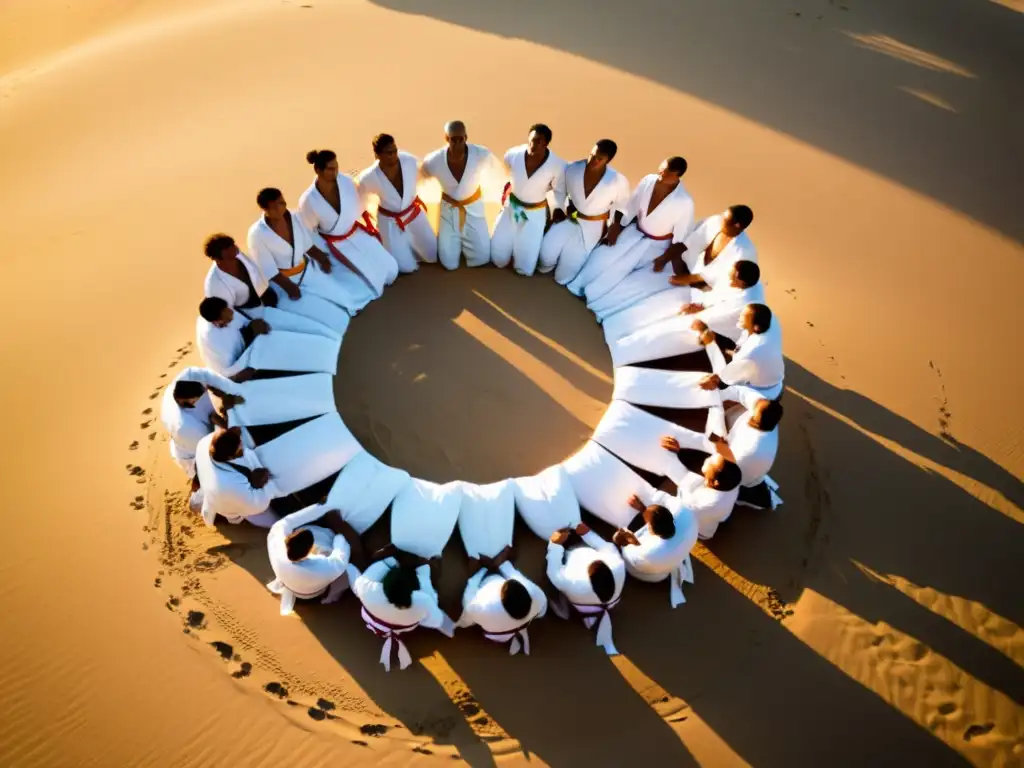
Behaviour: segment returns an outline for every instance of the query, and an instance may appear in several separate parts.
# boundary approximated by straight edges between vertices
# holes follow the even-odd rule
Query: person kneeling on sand
[[[707,376],[699,383],[704,390],[724,389],[733,385],[745,385],[754,389],[764,397],[770,399],[777,399],[783,391],[784,367],[781,333],[779,324],[768,307],[757,302],[746,306],[741,313],[737,325],[741,333],[734,346],[729,340],[717,335],[711,337],[712,343],[702,338],[714,373]],[[702,321],[695,320],[692,329],[705,336],[709,329]]]
[[[596,628],[596,642],[610,655],[619,654],[613,643],[610,611],[619,603],[626,573],[625,563],[616,546],[597,535],[582,522],[574,529],[564,528],[553,533],[547,545],[546,572],[549,580],[575,611],[581,615],[587,629]],[[553,600],[552,609],[559,614],[563,607]]]
[[[200,304],[196,335],[200,355],[209,368],[222,375],[230,371],[244,351],[249,347],[258,335],[270,333],[271,327],[262,319],[248,319],[233,309],[223,299],[210,297],[203,300]]]
[[[487,639],[500,644],[508,644],[510,655],[516,655],[521,651],[529,656],[530,650],[528,626],[534,619],[543,617],[547,610],[547,599],[543,591],[516,569],[511,562],[512,548],[508,546],[494,558],[484,556],[470,559],[470,569],[475,572],[468,582],[463,597],[463,612],[456,626],[462,628],[478,624]]]
[[[727,431],[725,441],[716,440],[717,436],[712,436],[712,440],[717,442],[716,450],[740,467],[742,479],[736,504],[762,509],[773,509],[780,505],[782,500],[777,493],[778,485],[768,476],[778,451],[779,437],[778,425],[783,415],[783,407],[779,401],[766,399],[750,387],[734,386],[722,391],[722,401],[737,403],[725,413],[725,424]]]
[[[270,592],[281,596],[281,615],[291,614],[297,599],[310,600],[324,595],[321,604],[335,603],[349,586],[348,566],[351,562],[360,560],[362,548],[358,535],[343,519],[339,510],[326,510],[323,504],[315,504],[293,513],[274,523],[268,535],[268,554],[276,579],[267,585]]]
[[[406,669],[411,663],[411,655],[400,637],[420,626],[437,629],[450,638],[453,632],[451,621],[440,608],[437,594],[431,582],[431,564],[402,553],[387,554],[395,549],[388,546],[382,554],[388,555],[370,565],[362,574],[352,565],[349,570],[353,593],[362,601],[361,616],[368,630],[385,640],[379,662],[390,672],[393,656],[397,656],[400,669]]]
[[[183,470],[192,482],[190,506],[195,511],[203,501],[195,465],[196,448],[200,440],[212,431],[215,425],[225,426],[221,418],[216,412],[209,396],[210,391],[221,399],[225,411],[244,402],[238,386],[230,380],[210,370],[199,367],[189,367],[182,371],[165,390],[161,406],[161,420],[170,437],[170,452],[173,459]]]
[[[207,525],[213,526],[217,515],[222,516],[234,525],[245,520],[261,528],[270,528],[278,518],[269,508],[270,502],[281,494],[275,485],[268,470],[262,466],[254,451],[245,446],[240,427],[225,429],[218,429],[200,440],[196,450],[196,470],[203,493],[201,516]]]
[[[736,502],[742,477],[740,470],[736,463],[725,455],[732,456],[724,439],[717,435],[713,435],[708,438],[716,444],[716,454],[710,454],[691,448],[683,448],[675,437],[663,436],[661,443],[664,449],[677,454],[680,461],[688,470],[677,482],[677,497],[695,515],[699,528],[699,538],[703,540],[710,539],[716,531],[719,524],[729,517]]]
[[[691,510],[660,491],[654,491],[651,502],[665,502],[646,505],[638,495],[631,496],[627,503],[637,513],[628,527],[617,530],[611,541],[620,549],[627,573],[639,580],[654,583],[670,578],[670,601],[673,608],[686,601],[682,592],[682,582],[693,582],[693,572],[690,553],[698,537],[698,524]]]

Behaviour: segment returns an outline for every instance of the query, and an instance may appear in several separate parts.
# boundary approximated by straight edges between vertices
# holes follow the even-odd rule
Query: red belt
[[[324,233],[321,234],[332,253],[339,261],[343,260],[342,256],[335,246],[335,243],[341,242],[352,236],[356,231],[361,230],[380,241],[380,234],[374,226],[368,212],[364,212],[361,219],[357,219],[346,233],[342,235],[335,235]]]
[[[636,222],[636,227],[645,238],[657,241],[663,241],[671,239],[673,237],[673,233],[671,232],[667,234],[658,236],[646,232],[640,225],[638,219]]]
[[[402,211],[398,212],[391,211],[378,206],[378,215],[382,215],[395,219],[400,230],[404,232],[407,226],[419,216],[421,212],[427,212],[426,204],[417,196],[411,205]]]

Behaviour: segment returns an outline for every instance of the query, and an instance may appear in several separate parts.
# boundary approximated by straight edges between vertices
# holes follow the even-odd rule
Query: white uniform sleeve
[[[565,173],[567,165],[563,161],[557,170],[551,183],[551,186],[554,198],[554,210],[560,210],[564,211],[566,207],[567,194]]]
[[[615,198],[612,205],[611,212],[613,216],[617,212],[621,212],[624,222],[627,215],[631,193],[628,180],[623,174],[619,173],[616,184]]]
[[[475,623],[466,609],[472,602],[478,593],[483,580],[487,572],[485,568],[481,568],[468,580],[463,596],[463,612],[457,623],[457,627],[467,627],[471,626]]]
[[[632,193],[629,197],[624,209],[621,223],[623,227],[630,223],[635,219],[640,208],[640,200],[644,184],[644,180],[642,180],[634,189]]]
[[[565,549],[563,545],[548,541],[546,555],[546,574],[549,580],[559,591],[565,591],[568,583],[563,574],[564,570],[564,565],[563,561],[565,553]]]
[[[694,204],[691,197],[688,197],[681,205],[681,210],[673,226],[673,244],[684,243],[691,232],[693,228],[694,218]]]
[[[614,544],[606,540],[593,531],[589,531],[581,537],[586,544],[596,551],[611,554],[617,554],[618,550]]]
[[[429,628],[440,629],[445,623],[446,616],[438,604],[437,598],[436,594],[431,594],[420,590],[413,593],[412,602],[414,606],[418,607],[426,613],[425,617],[419,620],[421,625]]]
[[[180,373],[175,379],[172,385],[180,381],[197,382],[207,387],[213,387],[227,394],[235,395],[242,394],[240,385],[221,375],[209,369],[201,367],[189,367]]]
[[[740,385],[733,385],[721,391],[721,396],[723,401],[734,401],[740,403],[746,411],[751,411],[759,400],[765,399],[763,395],[752,388],[748,386]]]
[[[278,275],[279,271],[276,262],[271,254],[263,247],[261,238],[255,236],[256,226],[249,229],[247,240],[247,248],[249,253],[268,282]]]

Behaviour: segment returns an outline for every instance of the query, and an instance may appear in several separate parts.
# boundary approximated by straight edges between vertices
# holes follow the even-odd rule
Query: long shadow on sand
[[[519,38],[584,57],[688,93],[814,145],[925,194],[1019,240],[1024,239],[1024,225],[1010,191],[1020,188],[1018,169],[1024,164],[1024,148],[1015,137],[1024,132],[1020,46],[1024,16],[996,3],[979,0],[795,0],[789,3],[767,3],[756,0],[635,0],[627,4],[586,0],[519,0],[513,4],[471,0],[372,0],[375,4],[399,12],[423,16],[509,38]],[[538,87],[592,88],[595,99],[604,100],[600,82],[544,86],[545,73],[537,73]],[[629,109],[629,94],[619,94],[613,104]],[[526,72],[528,61],[499,64]]]
[[[754,765],[835,764],[837,755],[850,764],[961,765],[964,760],[856,675],[855,658],[826,659],[787,629],[784,609],[773,614],[745,593],[744,584],[773,589],[785,607],[810,589],[877,631],[881,647],[851,648],[846,655],[886,651],[887,628],[914,639],[907,665],[935,653],[997,693],[1024,703],[1024,670],[993,646],[879,577],[898,577],[1020,625],[1023,618],[1017,583],[1021,525],[808,401],[802,394],[877,434],[1020,499],[1010,475],[981,455],[946,443],[858,394],[838,389],[789,361],[780,455],[774,473],[786,502],[774,514],[737,510],[707,548],[734,573],[727,581],[700,564],[685,606],[670,611],[666,586],[628,582],[624,599],[615,612],[616,643],[636,672],[626,674],[599,650],[583,626],[549,617],[532,627],[533,656],[510,657],[469,629],[452,641],[422,629],[407,642],[417,663],[404,672],[385,673],[378,663],[381,642],[362,627],[355,598],[346,595],[338,606],[301,605],[297,611],[309,630],[377,705],[414,733],[454,747],[472,765],[494,765],[495,753],[522,752],[556,766],[587,764],[697,764],[674,729],[686,735],[686,719],[697,716],[741,758]],[[395,435],[384,457],[426,478],[485,481],[538,470],[576,449],[590,428],[559,399],[563,392],[535,379],[555,371],[579,393],[605,404],[609,396],[607,350],[582,305],[561,294],[564,312],[552,313],[546,291],[562,291],[539,277],[522,289],[515,277],[494,271],[446,274],[425,271],[388,291],[388,323],[373,319],[374,306],[354,321],[345,344],[337,388],[340,410],[360,438],[362,407],[376,413],[373,429]],[[432,420],[418,421],[417,411],[447,394],[465,403],[475,389],[500,389],[509,381],[513,412],[475,413],[478,424],[431,432]],[[456,534],[445,556],[439,590],[448,614],[456,617],[467,565]],[[544,544],[519,529],[519,565],[531,579],[542,581]],[[262,583],[272,576],[261,546],[225,550]],[[506,429],[536,430],[536,455],[503,458],[503,448],[529,437],[503,440]],[[468,312],[501,337],[470,333],[455,321]],[[409,399],[396,410],[378,410],[374,390]],[[371,550],[386,538],[386,518],[366,535]],[[494,454],[470,461],[480,439],[495,440]],[[260,533],[224,525],[227,537],[257,541]],[[421,443],[405,455],[396,452],[408,429]],[[446,290],[419,300],[434,279],[445,280]],[[947,689],[933,701],[945,708],[958,692]],[[801,733],[814,731],[828,738],[801,739]],[[267,612],[276,612],[275,598],[267,594]],[[344,371],[364,371],[346,382]]]

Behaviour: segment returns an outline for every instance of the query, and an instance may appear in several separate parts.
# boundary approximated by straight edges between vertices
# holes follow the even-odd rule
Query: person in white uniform
[[[427,207],[418,195],[419,162],[415,156],[405,152],[400,152],[393,136],[383,133],[373,137],[372,144],[376,162],[358,175],[355,180],[364,208],[373,196],[378,199],[377,226],[384,246],[395,259],[401,272],[410,273],[418,270],[418,262],[437,263],[438,240],[426,216]]]
[[[263,306],[277,307],[277,294],[270,290],[269,282],[254,259],[241,252],[233,238],[225,233],[217,233],[210,236],[204,244],[204,253],[212,262],[204,281],[204,296],[224,299],[232,308],[243,311],[251,317],[259,317]]]
[[[279,294],[279,306],[311,317],[330,326],[333,320],[309,314],[299,301],[304,296],[310,294],[346,310],[350,314],[355,314],[374,296],[360,276],[348,270],[334,269],[328,256],[315,243],[313,234],[301,218],[290,211],[280,189],[267,187],[257,194],[257,204],[264,213],[249,228],[247,242],[249,252],[255,259],[264,275]]]
[[[609,139],[601,139],[593,147],[588,157],[569,164],[565,168],[566,218],[552,225],[544,236],[541,247],[538,272],[545,273],[555,270],[555,281],[564,286],[578,274],[589,254],[605,235],[612,215],[616,212],[625,213],[631,192],[627,178],[609,165],[617,152],[617,144]]]
[[[349,586],[348,567],[353,555],[353,543],[359,548],[358,537],[342,518],[341,513],[322,504],[315,504],[288,515],[274,523],[269,532],[267,542],[269,559],[276,578],[266,586],[272,593],[281,597],[280,608],[281,615],[290,615],[297,599],[311,600],[323,596],[320,603],[329,604],[337,601]]]
[[[626,575],[625,563],[616,546],[600,537],[581,522],[574,529],[564,528],[553,533],[549,539],[546,556],[546,573],[551,584],[567,599],[570,606],[581,616],[586,627],[596,631],[596,644],[602,647],[609,656],[619,654],[613,642],[610,612],[619,602]]]
[[[731,266],[740,260],[758,263],[757,251],[746,232],[753,220],[753,211],[747,205],[733,205],[720,214],[708,217],[699,223],[687,239],[682,267],[676,263],[677,272],[669,281],[676,285],[686,285],[699,284],[702,289],[714,288],[728,279]]]
[[[603,315],[602,324],[606,339],[609,343],[658,321],[676,316],[680,307],[708,307],[728,301],[732,304],[764,301],[763,290],[756,279],[743,278],[747,296],[741,296],[731,268],[741,261],[748,265],[743,268],[749,277],[749,263],[757,264],[756,252],[745,231],[754,217],[748,206],[729,207],[723,214],[710,217],[699,223],[685,240],[682,257],[673,261],[673,275],[668,278],[668,287],[644,271],[635,272],[624,279],[616,291],[629,296],[642,296],[627,307]]]
[[[633,192],[625,214],[616,216],[605,237],[605,244],[594,249],[581,271],[567,286],[574,295],[585,296],[589,308],[601,319],[626,307],[655,290],[667,290],[670,286],[666,275],[660,274],[669,263],[681,263],[685,242],[693,226],[693,201],[681,180],[688,167],[685,158],[674,156],[663,161],[657,173],[644,177]],[[643,273],[643,283],[617,288],[634,270]]]
[[[497,220],[491,242],[491,261],[500,268],[506,267],[511,263],[519,274],[528,276],[534,273],[539,259],[542,241],[549,224],[556,224],[565,219],[565,162],[548,148],[552,138],[551,128],[543,124],[535,124],[529,131],[527,143],[509,149],[503,157],[510,179],[506,186],[502,209]],[[548,193],[554,193],[554,211],[552,215]]]
[[[778,426],[783,414],[783,407],[779,401],[766,399],[750,387],[732,386],[721,392],[723,401],[736,403],[725,414],[727,432],[725,439],[731,456],[722,451],[728,458],[739,466],[742,477],[737,504],[762,509],[774,509],[782,502],[777,493],[778,485],[768,476],[777,454],[779,442]]]
[[[456,626],[463,628],[478,624],[487,639],[500,644],[507,644],[511,655],[523,652],[529,656],[530,648],[528,626],[534,619],[545,615],[548,601],[542,590],[516,569],[512,562],[512,542],[515,514],[514,487],[508,480],[483,486],[467,483],[462,484],[462,497],[458,525],[470,562],[471,576],[463,593],[463,612]]]
[[[196,478],[195,465],[196,448],[200,440],[213,431],[214,426],[220,421],[210,397],[210,391],[219,397],[225,410],[245,402],[239,385],[209,369],[198,367],[187,367],[165,389],[161,405],[161,420],[170,437],[170,453],[175,462],[193,482],[193,492],[199,488]]]
[[[681,313],[700,321],[717,334],[726,336],[734,340],[739,336],[738,324],[740,315],[746,306],[753,303],[763,303],[765,295],[763,285],[760,281],[761,272],[758,263],[740,259],[731,265],[726,280],[719,280],[716,284],[698,292],[694,291],[693,299],[681,308]],[[698,279],[704,279],[698,274]]]
[[[474,267],[490,263],[490,235],[486,218],[482,183],[487,176],[504,176],[504,169],[490,150],[480,145],[468,143],[465,123],[455,120],[444,125],[445,145],[424,157],[421,172],[422,177],[435,179],[441,187],[442,193],[437,241],[438,245],[438,260],[448,270],[458,268],[461,254],[465,254],[467,266]]]
[[[742,310],[738,323],[741,333],[734,346],[726,339],[716,336],[716,340],[706,347],[714,372],[701,380],[700,387],[706,390],[723,389],[735,385],[747,385],[758,391],[765,398],[778,399],[783,392],[784,368],[781,332],[778,321],[767,306],[762,304],[749,304]]]
[[[693,569],[690,553],[698,537],[698,522],[692,510],[678,499],[653,489],[648,491],[646,501],[637,493],[627,499],[628,513],[635,513],[628,525],[619,527],[612,540],[619,547],[628,573],[638,580],[650,583],[659,583],[668,579],[670,587],[670,604],[674,608],[685,602],[682,586],[684,582],[693,583]]]
[[[679,499],[654,488],[621,460],[591,439],[584,447],[562,464],[569,477],[581,507],[618,529],[612,541],[620,548],[628,573],[643,581],[660,582],[668,579],[670,586],[670,602],[674,607],[683,602],[682,584],[693,580],[689,554],[697,535],[697,523],[689,509]]]
[[[203,492],[201,516],[207,525],[213,526],[218,514],[234,525],[246,521],[261,528],[270,528],[278,518],[269,508],[272,500],[281,495],[268,470],[262,466],[254,450],[245,444],[240,428],[235,427],[226,430],[218,429],[199,440],[196,451],[196,470]]]
[[[673,478],[678,488],[677,497],[694,515],[697,521],[700,539],[705,540],[712,537],[720,524],[730,516],[738,496],[742,475],[738,465],[724,454],[731,456],[723,438],[713,435],[710,439],[716,444],[716,452],[710,455],[701,451],[682,446],[674,437],[667,435],[662,439],[662,446],[665,450],[676,454],[685,471],[680,475]]]
[[[200,303],[196,334],[199,353],[207,367],[222,375],[229,375],[244,351],[250,346],[257,336],[270,333],[270,326],[263,320],[258,318],[250,320],[232,309],[223,298],[206,298]]]
[[[308,152],[305,159],[313,166],[316,175],[312,183],[299,197],[299,212],[303,220],[313,233],[319,247],[332,256],[340,269],[348,270],[360,276],[370,289],[374,298],[380,298],[385,287],[395,280],[399,271],[397,262],[381,243],[380,236],[365,209],[355,184],[349,176],[340,172],[336,154],[332,150],[322,149]]]
[[[450,621],[439,606],[437,594],[431,582],[430,565],[426,563],[415,565],[408,563],[400,564],[397,556],[389,556],[372,564],[362,573],[351,567],[349,573],[353,592],[361,602],[361,616],[366,628],[384,641],[380,661],[387,671],[391,670],[392,662],[396,657],[401,670],[407,669],[413,659],[401,637],[420,626],[437,629],[447,636],[453,636]]]

